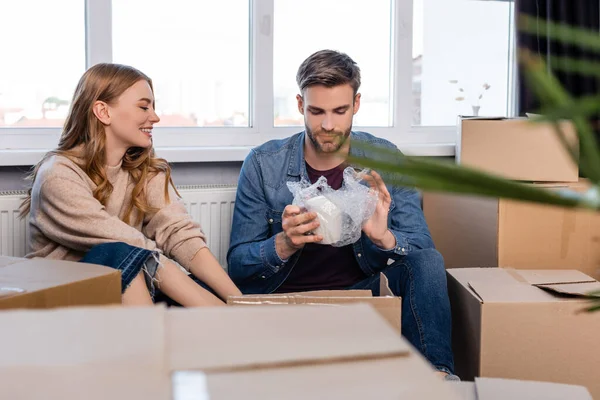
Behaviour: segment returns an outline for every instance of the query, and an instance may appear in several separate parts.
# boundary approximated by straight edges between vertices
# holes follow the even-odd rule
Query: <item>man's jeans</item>
[[[454,370],[451,342],[451,316],[449,300],[447,292],[446,274],[442,257],[439,252],[433,249],[426,249],[411,252],[402,259],[393,263],[382,271],[388,279],[391,291],[396,295],[402,297],[402,335],[408,339],[437,369],[452,374]],[[378,273],[347,289],[371,289],[374,296],[379,296],[380,278]]]

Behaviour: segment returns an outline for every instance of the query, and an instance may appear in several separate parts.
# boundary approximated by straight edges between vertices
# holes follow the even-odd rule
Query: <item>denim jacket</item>
[[[287,260],[282,261],[275,249],[275,235],[282,231],[282,214],[285,207],[292,203],[293,197],[285,182],[290,181],[309,180],[304,159],[304,131],[286,139],[270,141],[252,150],[245,160],[241,169],[236,196],[229,250],[227,255],[228,271],[232,279],[244,293],[271,293],[279,287],[290,273],[302,252],[298,251]],[[392,198],[388,219],[388,227],[396,239],[396,246],[389,251],[377,247],[363,232],[360,239],[352,245],[357,262],[367,277],[387,267],[389,259],[397,260],[415,250],[434,247],[421,207],[419,195],[414,189],[386,184]],[[371,144],[398,150],[392,143],[364,132],[351,132],[350,143],[359,140]],[[350,155],[369,157],[369,153],[351,146]]]

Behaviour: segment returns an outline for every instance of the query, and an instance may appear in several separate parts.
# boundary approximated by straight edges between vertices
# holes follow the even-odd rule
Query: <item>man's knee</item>
[[[414,251],[407,255],[403,261],[403,263],[408,265],[415,279],[424,279],[430,282],[439,282],[445,284],[446,280],[446,274],[443,257],[436,249],[423,249],[421,250]]]
[[[429,265],[433,267],[439,267],[444,268],[444,263],[443,256],[436,249],[431,248],[425,249],[416,250],[408,254],[405,261],[409,263],[425,265]]]

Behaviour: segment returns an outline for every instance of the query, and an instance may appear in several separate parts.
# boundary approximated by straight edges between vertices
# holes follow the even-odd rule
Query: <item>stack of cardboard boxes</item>
[[[443,254],[447,268],[482,267],[505,267],[535,269],[577,269],[595,278],[600,279],[600,214],[584,210],[576,210],[521,202],[509,200],[426,193],[423,200],[424,211],[436,246]],[[562,145],[551,125],[532,123],[524,119],[498,119],[469,118],[460,120],[456,154],[456,162],[510,179],[526,182],[551,190],[567,189],[581,192],[590,187],[585,180],[579,178],[579,169]],[[577,136],[571,123],[562,123],[562,129],[571,145],[577,148]]]
[[[436,246],[444,257],[448,271],[448,283],[453,315],[453,341],[457,373],[464,379],[483,377],[511,378],[586,385],[595,397],[600,398],[600,350],[597,345],[600,328],[600,315],[581,312],[586,306],[586,296],[592,291],[600,289],[600,284],[596,281],[600,276],[600,213],[505,200],[425,192],[423,199],[424,212]],[[534,125],[524,119],[462,118],[460,122],[456,162],[549,190],[569,189],[582,192],[588,188],[587,182],[579,178],[578,168],[549,124]],[[568,143],[577,148],[577,137],[572,124],[565,122],[560,125]]]

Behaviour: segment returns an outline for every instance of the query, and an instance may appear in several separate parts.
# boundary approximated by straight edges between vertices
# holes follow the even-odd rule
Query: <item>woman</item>
[[[57,149],[48,153],[34,169],[31,177],[33,184],[28,197],[22,205],[22,215],[29,215],[31,253],[26,257],[40,257],[98,263],[121,270],[123,283],[123,303],[127,305],[152,304],[155,288],[182,306],[222,305],[227,296],[241,294],[206,246],[204,234],[187,212],[173,184],[168,163],[155,155],[152,145],[152,127],[160,120],[155,111],[154,93],[151,80],[135,68],[116,64],[98,64],[86,71],[78,83]],[[171,259],[175,261],[212,290],[206,289],[199,285]]]

